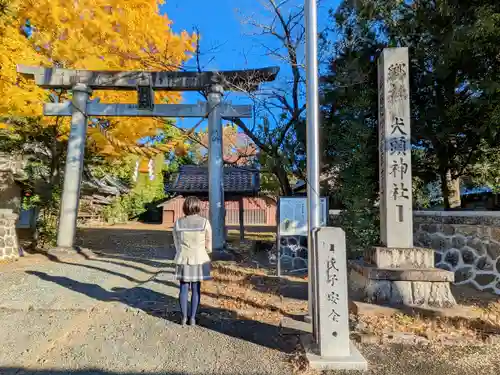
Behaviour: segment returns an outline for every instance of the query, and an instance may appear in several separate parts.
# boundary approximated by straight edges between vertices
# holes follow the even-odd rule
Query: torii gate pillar
[[[223,91],[222,85],[212,85],[208,94],[208,108],[209,114],[208,118],[209,154],[209,219],[212,227],[213,239],[213,250],[218,251],[224,250],[225,242],[225,218],[224,195],[224,175],[223,156],[222,133],[223,135],[221,112],[221,106]]]
[[[58,229],[57,244],[58,248],[69,249],[73,247],[76,230],[79,202],[81,181],[82,177],[87,127],[87,105],[89,97],[91,93],[91,89],[86,84],[77,83],[73,88],[71,128],[68,142],[67,155],[65,167],[64,182],[62,195]]]

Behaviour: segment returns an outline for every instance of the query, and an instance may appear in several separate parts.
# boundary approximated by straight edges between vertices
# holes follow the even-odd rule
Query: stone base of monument
[[[16,228],[16,222],[18,217],[19,216],[9,209],[0,209],[0,260],[14,260],[20,258],[19,249],[19,245],[17,237]]]
[[[308,316],[306,321],[306,315],[297,315],[293,317],[285,317],[280,321],[281,334],[299,335],[304,334],[312,334],[312,322],[309,320],[313,320]]]
[[[450,288],[450,283],[454,281],[454,273],[445,270],[434,268],[434,250],[423,248],[391,248],[375,247],[366,252],[363,259],[349,262],[349,286],[351,296],[359,298],[366,302],[391,305],[426,306],[444,308],[456,306],[456,302]]]
[[[342,355],[328,357],[319,355],[320,351],[318,345],[313,342],[312,335],[301,335],[301,342],[305,350],[307,359],[311,368],[319,370],[351,370],[364,371],[368,370],[368,364],[366,360],[352,342],[349,342],[349,348],[344,348]]]
[[[312,316],[308,314],[307,314],[305,315],[304,315],[303,319],[305,323],[312,324]]]
[[[343,355],[329,357],[320,355],[320,349],[318,345],[314,343],[312,336],[312,324],[308,323],[303,320],[305,316],[295,319],[287,317],[283,318],[280,325],[282,330],[280,334],[300,335],[300,340],[306,354],[307,359],[311,368],[322,370],[356,370],[363,371],[367,370],[368,366],[367,362],[353,343],[349,341],[349,350],[342,353]]]

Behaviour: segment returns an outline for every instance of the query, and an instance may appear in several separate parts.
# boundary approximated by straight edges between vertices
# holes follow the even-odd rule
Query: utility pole
[[[314,244],[312,237],[313,230],[320,227],[320,197],[319,176],[320,172],[319,167],[319,100],[318,67],[317,8],[316,0],[305,0],[306,44],[306,109],[307,113],[306,122],[307,134],[306,132],[307,144],[307,196],[308,218],[308,263],[309,283],[308,296],[309,307],[308,305],[309,316],[312,320],[314,325],[317,320],[314,315],[315,311],[314,291],[316,263]]]

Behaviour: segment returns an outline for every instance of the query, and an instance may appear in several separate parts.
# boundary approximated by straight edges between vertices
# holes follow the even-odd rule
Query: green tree
[[[378,241],[378,210],[375,205],[378,197],[378,175],[377,128],[378,124],[377,105],[377,68],[374,60],[383,46],[377,39],[367,22],[362,22],[350,16],[342,7],[336,15],[336,28],[341,37],[335,45],[335,53],[330,63],[328,72],[323,78],[323,86],[324,118],[322,132],[325,144],[325,159],[332,167],[336,177],[334,190],[329,193],[342,204],[343,211],[337,224],[343,227],[346,232],[351,256]]]
[[[446,208],[451,208],[453,194],[449,186],[457,186],[457,180],[464,176],[474,175],[476,169],[471,167],[481,162],[484,152],[496,148],[499,140],[500,90],[500,65],[498,61],[500,50],[498,43],[500,35],[500,3],[494,0],[475,0],[471,1],[449,0],[438,0],[432,1],[416,0],[409,2],[395,1],[364,0],[355,2],[345,1],[336,14],[348,15],[377,34],[377,40],[388,46],[405,46],[409,48],[412,121],[412,144],[426,151],[419,157],[413,172],[425,182],[439,177]],[[365,46],[370,41],[359,39],[354,43]]]
[[[372,131],[377,112],[375,91],[370,95],[365,92],[374,88],[377,80],[375,72],[377,59],[383,47],[404,46],[409,47],[410,59],[410,80],[412,117],[413,175],[423,184],[440,179],[446,209],[451,207],[453,194],[450,187],[457,186],[458,179],[468,176],[479,181],[486,162],[493,163],[484,154],[498,153],[500,99],[499,95],[500,71],[498,38],[500,34],[500,4],[492,0],[459,1],[453,0],[420,1],[416,0],[410,2],[369,0],[351,1],[345,0],[333,14],[336,20],[336,30],[339,34],[328,79],[332,80],[326,99],[327,103],[336,103],[337,112],[331,121],[336,125],[328,134],[343,140],[357,128],[347,131],[338,117],[347,111],[349,119],[365,123],[359,131]],[[363,97],[368,101],[361,107],[370,111],[368,116],[352,110],[353,105],[358,107]],[[342,102],[338,95],[348,96],[348,103]],[[371,168],[376,169],[375,159]]]
[[[477,161],[469,166],[468,170],[468,174],[462,181],[463,185],[469,188],[484,187],[488,187],[495,193],[500,193],[500,148],[496,147],[492,148],[491,147],[483,146],[483,151]]]
[[[140,157],[136,155],[128,155],[119,163],[115,160],[102,169],[112,175],[128,181],[131,188],[130,192],[122,196],[116,197],[111,204],[104,209],[104,217],[108,223],[117,223],[126,222],[131,219],[137,219],[142,214],[149,210],[154,209],[157,203],[165,197],[163,171],[165,160],[164,154],[159,154],[152,160],[154,161],[153,174],[154,178],[152,180],[148,172],[136,171],[136,167],[137,163],[141,163]]]

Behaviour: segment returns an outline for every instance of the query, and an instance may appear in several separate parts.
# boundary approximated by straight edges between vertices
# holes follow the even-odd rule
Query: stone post
[[[413,247],[413,229],[410,107],[409,61],[407,48],[388,48],[383,50],[379,60],[378,73],[379,99],[380,224],[381,246],[368,250],[363,261],[351,261],[351,281],[350,286],[355,294],[360,292],[363,299],[370,302],[438,307],[448,307],[456,304],[448,284],[454,280],[454,273],[434,268],[434,250]]]
[[[378,70],[379,78],[379,152],[380,212],[381,240],[382,244],[388,247],[394,247],[409,248],[413,247],[412,187],[411,154],[408,56],[407,48],[384,49],[380,58]]]
[[[221,108],[223,89],[222,85],[213,85],[208,95],[208,124],[209,146],[208,150],[209,156],[209,216],[213,234],[213,250],[220,251],[224,250],[225,240],[224,186],[223,185],[224,175],[222,139],[223,133],[221,113]]]
[[[73,249],[76,231],[78,210],[79,206],[80,188],[83,170],[84,154],[86,142],[87,122],[86,108],[91,90],[85,84],[76,84],[73,88],[72,111],[72,115],[64,177],[64,182],[62,195],[58,230],[57,243],[58,249]]]
[[[349,323],[346,244],[344,231],[339,228],[324,227],[313,230],[313,237],[315,253],[315,284],[315,306],[318,310],[313,316],[313,329],[314,343],[304,342],[306,349],[306,354],[312,368],[326,370],[330,369],[341,370],[367,370],[367,363],[356,347],[351,343],[349,333]]]

